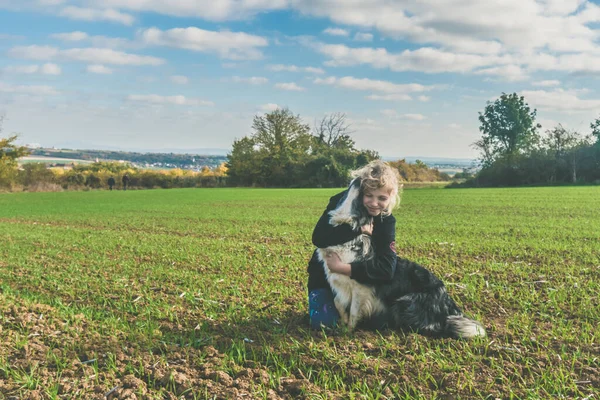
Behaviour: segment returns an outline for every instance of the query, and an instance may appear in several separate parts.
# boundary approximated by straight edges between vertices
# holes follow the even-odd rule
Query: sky
[[[230,150],[233,141],[252,134],[252,118],[285,106],[311,127],[326,114],[345,112],[357,148],[374,150],[384,157],[426,157],[475,158],[478,154],[471,144],[480,138],[478,113],[503,93],[519,93],[536,112],[542,133],[560,123],[567,128],[589,135],[591,122],[600,115],[600,7],[597,2],[577,0],[132,0],[0,0],[0,115],[4,116],[2,136],[19,133],[19,143],[61,148],[194,152],[199,149]]]

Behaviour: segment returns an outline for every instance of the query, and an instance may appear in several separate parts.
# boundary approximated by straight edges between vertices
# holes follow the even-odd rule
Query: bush
[[[22,170],[19,170],[18,175],[18,180],[22,185],[27,186],[31,186],[35,184],[47,182],[48,183],[54,183],[54,175],[52,171],[46,168],[45,164],[41,163],[30,163],[23,165]]]

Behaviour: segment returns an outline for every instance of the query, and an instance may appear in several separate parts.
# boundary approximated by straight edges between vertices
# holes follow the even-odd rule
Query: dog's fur
[[[329,253],[333,252],[338,254],[342,262],[349,263],[357,261],[366,260],[372,256],[370,236],[366,235],[361,235],[353,240],[344,244],[337,246],[332,246],[325,249],[319,249],[319,258],[323,263],[326,277],[332,288],[334,293],[334,302],[343,323],[353,330],[360,321],[374,315],[385,312],[386,308],[381,299],[377,295],[376,287],[361,284],[347,276],[337,273],[332,273],[326,265],[325,256]]]
[[[479,322],[464,317],[460,309],[448,294],[442,281],[425,268],[414,262],[398,257],[395,274],[391,282],[379,285],[368,285],[359,283],[347,276],[330,272],[324,257],[332,251],[338,254],[343,263],[368,260],[374,256],[369,235],[359,235],[356,239],[341,245],[320,249],[318,253],[323,265],[327,279],[334,292],[334,302],[343,322],[352,331],[360,321],[376,316],[384,316],[389,328],[416,332],[437,337],[469,338],[486,335],[485,330]],[[369,216],[363,206],[360,194],[360,181],[357,177],[351,184],[347,195],[341,199],[336,209],[330,212],[330,224],[334,226],[346,223],[352,226],[355,230],[369,221]]]

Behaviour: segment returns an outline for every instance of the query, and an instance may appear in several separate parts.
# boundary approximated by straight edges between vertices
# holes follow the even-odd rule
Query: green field
[[[472,341],[434,339],[402,332],[312,332],[307,329],[306,264],[312,251],[309,235],[334,190],[191,189],[0,194],[0,399],[173,399],[252,398],[449,399],[478,398],[501,399],[600,398],[600,187],[565,187],[557,188],[485,189],[407,189],[396,215],[398,252],[428,267],[446,282],[450,293],[467,314],[483,322],[490,336]]]

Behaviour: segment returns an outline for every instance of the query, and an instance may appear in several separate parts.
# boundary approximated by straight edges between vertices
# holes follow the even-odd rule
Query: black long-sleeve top
[[[368,261],[351,263],[351,278],[361,283],[371,284],[384,283],[391,280],[395,272],[397,256],[395,250],[395,225],[396,221],[393,214],[383,218],[379,217],[373,218],[372,244],[374,247],[375,257]],[[343,224],[335,227],[329,224],[329,212],[334,209],[346,192],[346,190],[330,198],[329,204],[314,228],[312,239],[313,244],[318,248],[323,248],[343,244],[353,239],[362,233],[360,229],[355,232],[349,224]],[[322,264],[319,260],[315,250],[308,266],[309,279],[308,286],[309,292],[315,289],[330,287],[326,279]]]

